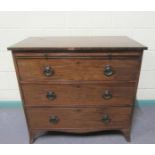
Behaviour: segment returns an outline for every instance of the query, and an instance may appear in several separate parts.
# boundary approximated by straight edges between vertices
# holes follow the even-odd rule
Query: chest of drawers
[[[30,144],[37,138],[40,133],[48,131],[53,131],[77,133],[84,133],[108,130],[118,130],[122,132],[127,140],[130,141],[130,133],[132,116],[140,71],[143,50],[148,48],[127,37],[121,37],[118,36],[114,37],[36,37],[32,37],[24,40],[8,48],[12,52],[18,80],[22,100],[30,137]]]

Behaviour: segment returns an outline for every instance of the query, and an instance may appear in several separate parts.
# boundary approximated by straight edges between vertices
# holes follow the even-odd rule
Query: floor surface
[[[24,144],[29,143],[29,140],[27,128],[24,114],[23,109],[19,108],[0,108],[0,143],[3,144]],[[120,133],[110,132],[111,133],[103,132],[100,133],[84,135],[65,134],[61,133],[51,133],[47,135],[44,135],[38,138],[35,142],[35,144],[116,144],[114,143],[120,144],[124,144],[128,143]],[[142,143],[146,144],[147,143],[155,143],[155,106],[136,106],[134,113],[134,114],[131,133],[131,142],[129,143],[138,143],[138,144]]]

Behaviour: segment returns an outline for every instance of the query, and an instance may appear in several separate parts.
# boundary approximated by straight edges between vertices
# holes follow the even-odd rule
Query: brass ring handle
[[[48,100],[52,100],[56,99],[56,94],[54,92],[50,91],[48,91],[46,95],[46,96]]]
[[[108,100],[112,98],[112,92],[108,90],[105,90],[102,96],[104,99]]]
[[[102,118],[102,122],[105,124],[111,123],[110,122],[110,118],[108,114],[104,114]]]
[[[113,75],[114,72],[113,71],[112,67],[110,65],[106,65],[104,68],[104,75],[109,76]]]
[[[49,66],[45,66],[47,67],[44,67],[43,72],[44,75],[48,77],[52,76],[54,74],[54,70]]]
[[[49,122],[53,124],[57,124],[59,121],[59,117],[55,115],[52,115],[51,117],[50,115]]]

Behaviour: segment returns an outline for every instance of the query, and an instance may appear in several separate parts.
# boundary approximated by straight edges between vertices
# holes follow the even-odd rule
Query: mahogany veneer
[[[32,37],[18,43],[8,48],[8,49],[12,51],[19,85],[30,136],[30,142],[31,144],[40,132],[53,131],[80,133],[94,132],[106,130],[120,130],[128,141],[130,140],[130,133],[132,116],[140,71],[143,50],[148,48],[135,41],[127,37],[115,36],[117,37]]]

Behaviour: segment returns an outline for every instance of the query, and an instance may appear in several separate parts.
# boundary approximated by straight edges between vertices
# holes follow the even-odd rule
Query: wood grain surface
[[[84,37],[31,37],[24,40],[16,44],[9,47],[8,49],[11,50],[39,50],[37,49],[46,50],[51,49],[55,50],[59,49],[71,51],[74,50],[80,50],[85,49],[83,50],[96,49],[110,49],[108,50],[115,49],[146,49],[148,48],[144,46],[136,41],[125,36],[106,36],[86,37],[82,36]]]
[[[113,84],[106,84],[108,85],[102,84],[22,84],[22,88],[25,100],[26,107],[27,106],[70,106],[74,105],[87,106],[92,105],[96,106],[100,105],[115,106],[129,106],[133,105],[134,101],[134,94],[135,86],[130,86],[126,87],[122,86],[122,87],[119,85],[113,86]],[[104,97],[105,91],[110,91],[111,95],[112,93],[112,98],[110,99],[105,99]],[[52,100],[48,99],[47,95],[48,93],[49,92],[54,92],[54,93],[56,97]]]
[[[139,67],[139,61],[136,60],[138,59],[122,60],[120,61],[119,59],[113,60],[105,59],[107,60],[89,58],[89,59],[72,58],[52,59],[53,58],[47,59],[19,59],[21,58],[17,59],[17,63],[19,71],[20,80],[23,81],[34,81],[47,80],[45,81],[54,80],[101,80],[112,81],[119,80],[117,81],[123,80],[132,81],[136,81],[138,77],[137,78],[137,74]],[[51,67],[54,72],[53,76],[48,77],[43,74],[44,68],[48,66]],[[104,69],[106,65],[110,65],[113,71],[113,75],[112,76],[108,76],[104,75]]]
[[[71,107],[73,108],[29,108],[26,110],[28,115],[29,122],[32,129],[68,129],[73,128],[73,129],[77,128],[83,130],[81,129],[88,128],[86,129],[93,128],[99,129],[101,128],[104,130],[109,128],[113,129],[114,128],[125,128],[129,127],[129,124],[131,112],[131,108],[124,107],[120,108],[113,108],[115,107],[105,108],[100,107],[96,108],[75,108]],[[50,117],[53,116],[57,116],[59,120],[58,123],[54,124],[53,125],[50,121]],[[109,116],[110,122],[106,124],[101,120],[106,113]]]

